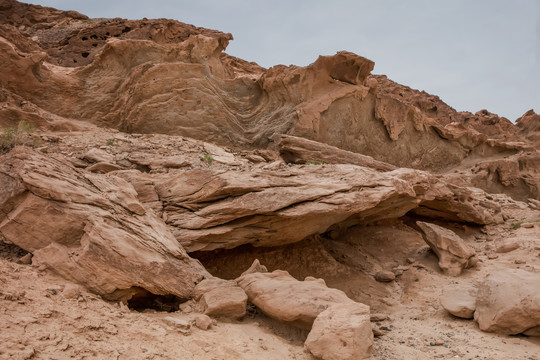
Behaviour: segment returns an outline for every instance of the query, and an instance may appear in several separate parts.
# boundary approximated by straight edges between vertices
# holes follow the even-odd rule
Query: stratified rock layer
[[[135,190],[126,182],[118,177],[97,175],[75,169],[54,156],[46,156],[29,148],[19,147],[0,158],[0,238],[5,242],[14,244],[34,254],[33,263],[41,264],[51,268],[64,277],[77,282],[109,299],[129,299],[132,293],[142,288],[156,295],[173,294],[182,298],[189,297],[195,284],[208,274],[200,264],[189,257],[172,235],[167,226],[151,212],[146,211],[137,198]]]

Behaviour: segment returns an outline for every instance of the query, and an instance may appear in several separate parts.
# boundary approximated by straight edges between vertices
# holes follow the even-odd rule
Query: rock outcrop
[[[457,276],[461,274],[463,270],[471,267],[475,265],[477,261],[475,252],[472,248],[465,244],[463,240],[456,234],[452,231],[443,227],[430,223],[418,221],[416,224],[422,230],[425,241],[435,253],[439,260],[438,265],[444,273],[453,276]]]
[[[137,199],[135,190],[126,181],[114,176],[103,176],[82,171],[70,166],[60,158],[45,155],[25,147],[18,147],[0,159],[0,240],[13,244],[33,254],[32,262],[50,268],[67,279],[74,281],[110,300],[129,300],[132,295],[143,290],[156,295],[170,294],[183,298],[189,298],[195,284],[208,274],[200,264],[189,257],[173,236],[165,224],[151,212],[147,211]]]
[[[481,330],[511,335],[523,333],[533,336],[539,336],[540,320],[540,274],[518,269],[506,269],[491,273],[479,286],[474,317]]]

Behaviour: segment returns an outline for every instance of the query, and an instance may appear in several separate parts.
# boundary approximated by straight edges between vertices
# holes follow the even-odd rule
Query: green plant
[[[112,140],[108,140],[106,143],[107,146],[113,146],[114,145],[114,141]]]
[[[4,152],[8,151],[12,148],[17,145],[26,145],[34,143],[29,140],[29,134],[35,130],[35,126],[32,124],[24,120],[20,120],[16,126],[12,126],[4,127],[0,136],[0,152]]]
[[[325,163],[322,161],[313,161],[309,160],[311,161],[306,161],[306,164],[309,165],[322,165]]]
[[[203,161],[209,163],[207,164],[211,164],[214,160],[213,156],[209,153],[207,153],[209,152],[205,153],[201,159]]]
[[[512,226],[513,229],[515,230],[521,227],[521,226],[524,222],[522,221],[520,222],[514,223]]]

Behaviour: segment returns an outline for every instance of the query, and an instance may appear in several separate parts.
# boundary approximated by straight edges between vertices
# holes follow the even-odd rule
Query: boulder
[[[363,304],[355,303],[342,303],[331,305],[317,316],[305,342],[305,348],[315,356],[320,359],[325,360],[353,360],[370,358],[371,349],[373,342],[373,333],[370,320],[369,307]]]
[[[424,239],[437,256],[439,260],[438,265],[444,273],[451,276],[459,276],[464,269],[469,268],[476,264],[476,255],[474,250],[465,244],[463,240],[456,234],[450,230],[434,224],[418,221],[417,224],[422,231]]]
[[[115,176],[94,174],[73,167],[70,162],[57,155],[46,155],[25,147],[17,147],[0,159],[0,237],[4,242],[11,243],[33,254],[32,263],[51,269],[63,277],[111,300],[128,300],[142,288],[155,295],[173,295],[183,298],[189,298],[194,287],[204,276],[210,276],[200,263],[190,258],[173,236],[167,226],[151,212],[147,212],[136,197],[137,193],[129,183]]]
[[[200,302],[204,312],[207,316],[226,318],[239,319],[245,316],[247,304],[247,296],[243,289],[238,286],[234,280],[225,280],[217,278],[209,278],[200,282],[195,288],[193,292],[194,299]]]
[[[540,274],[518,269],[497,270],[489,275],[479,286],[474,317],[482,331],[495,332],[510,335],[525,333],[532,336],[539,336],[540,318]]]
[[[201,298],[200,302],[204,309],[204,314],[213,317],[239,319],[243,317],[246,313],[247,302],[248,298],[243,289],[237,286],[231,287],[227,286],[215,288],[205,293]]]
[[[440,298],[440,302],[443,308],[451,314],[457,317],[468,319],[472,319],[476,308],[476,299],[478,291],[476,287],[470,286],[455,285],[444,289]]]
[[[394,280],[395,280],[396,276],[393,272],[389,271],[380,271],[375,274],[375,279],[380,282],[390,282]]]
[[[315,281],[298,281],[286,271],[276,270],[270,273],[253,273],[245,275],[237,279],[239,286],[243,288],[248,296],[250,302],[257,306],[261,311],[269,316],[296,326],[309,329],[318,315],[332,304],[357,304],[341,290],[329,288],[323,282]]]

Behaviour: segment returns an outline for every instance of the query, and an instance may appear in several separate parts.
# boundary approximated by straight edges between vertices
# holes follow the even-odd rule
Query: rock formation
[[[375,62],[347,51],[320,57],[306,67],[276,65],[269,70],[224,53],[232,35],[170,20],[91,19],[74,11],[64,11],[7,0],[0,0],[0,270],[0,321],[15,331],[0,332],[0,357],[25,358],[55,356],[120,358],[152,338],[157,350],[138,348],[139,354],[177,358],[187,349],[186,358],[305,359],[308,352],[322,359],[368,358],[371,350],[379,358],[429,358],[465,356],[459,347],[475,340],[478,357],[497,358],[492,345],[500,340],[471,328],[450,333],[439,325],[457,321],[439,310],[437,303],[456,317],[475,318],[482,331],[540,336],[537,298],[540,207],[539,116],[531,109],[515,124],[486,110],[459,113],[434,96],[396,83],[382,75],[371,74]],[[534,358],[527,343],[520,343],[519,358]],[[440,270],[455,277],[479,261],[481,265],[459,278],[440,275]],[[87,324],[82,312],[96,315],[100,322]],[[370,323],[370,308],[378,313],[373,316],[375,341]],[[469,288],[460,282],[464,279],[481,285]],[[65,331],[56,320],[76,326]],[[177,338],[190,335],[194,342]]]
[[[538,337],[540,324],[540,307],[539,274],[516,269],[514,270],[503,270],[491,273],[479,287],[478,291],[476,308],[474,316],[481,330],[513,335],[523,333]]]
[[[426,242],[435,253],[439,259],[438,263],[443,272],[451,276],[459,276],[464,269],[469,268],[475,265],[477,261],[474,250],[465,244],[462,239],[453,232],[440,226],[433,224],[419,221],[417,224],[423,232]]]

